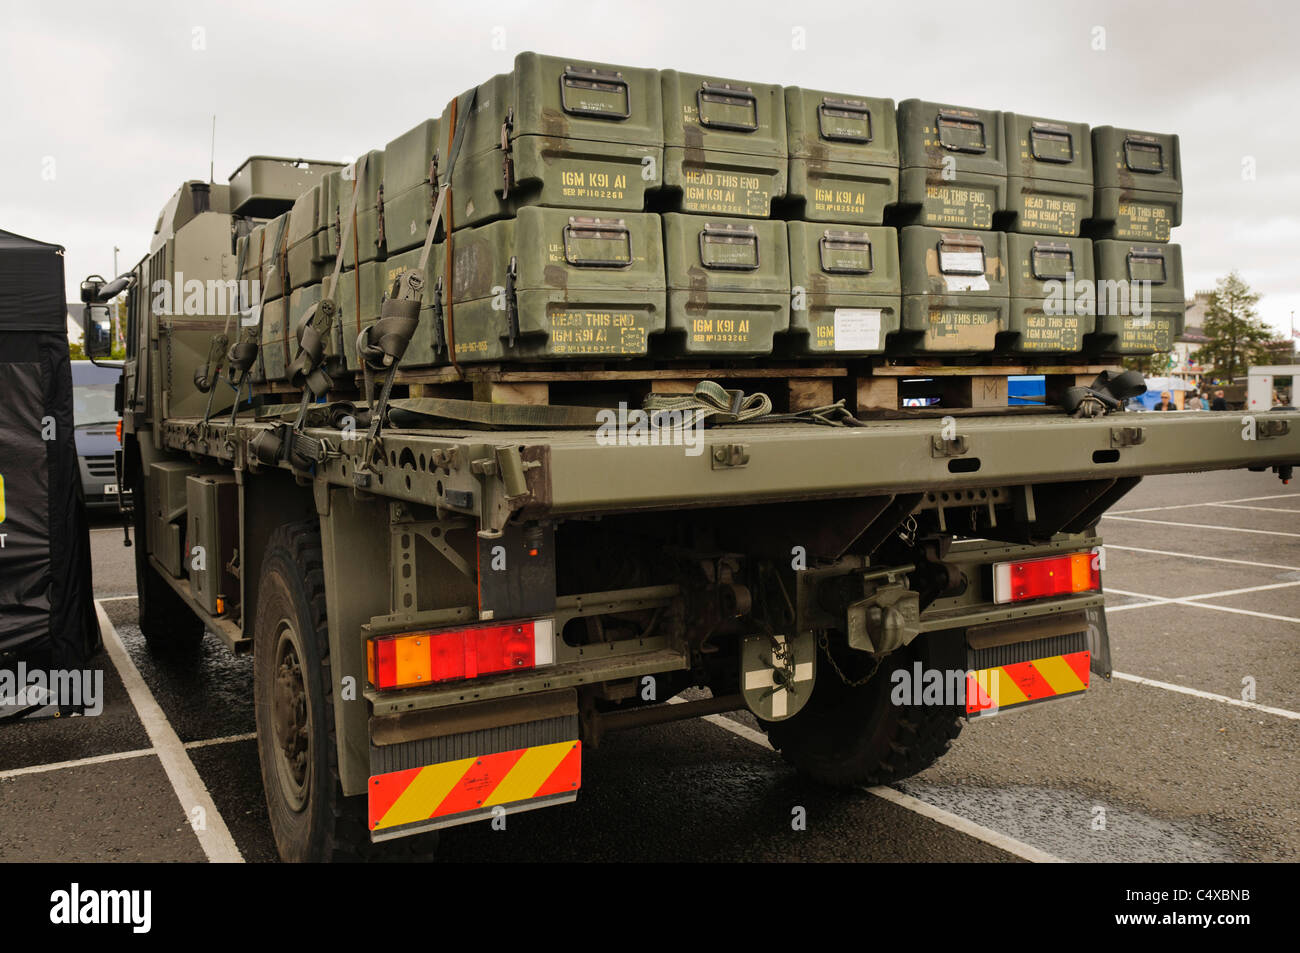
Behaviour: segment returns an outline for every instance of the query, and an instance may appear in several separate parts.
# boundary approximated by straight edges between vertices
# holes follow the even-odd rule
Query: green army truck
[[[252,659],[258,745],[271,829],[286,861],[368,856],[428,846],[436,830],[578,799],[584,763],[610,731],[730,711],[751,711],[785,759],[807,777],[838,788],[894,782],[940,759],[967,719],[1076,695],[1110,672],[1098,519],[1148,474],[1269,467],[1287,480],[1300,457],[1300,412],[1124,414],[1142,381],[1079,363],[1048,378],[1043,407],[875,406],[873,382],[917,348],[933,363],[949,314],[982,306],[988,288],[1001,315],[985,339],[956,349],[973,363],[1006,332],[1022,349],[1035,339],[1033,293],[1060,257],[1090,255],[1085,241],[1040,236],[1012,244],[981,221],[894,226],[782,223],[691,207],[668,183],[666,204],[571,209],[547,183],[548,154],[573,174],[573,149],[598,156],[660,149],[655,134],[610,133],[614,146],[572,145],[563,134],[659,114],[637,97],[660,90],[654,74],[525,58],[507,103],[475,103],[473,89],[366,170],[257,156],[231,185],[186,182],[165,206],[147,256],[110,290],[129,284],[127,354],[121,396],[124,484],[133,491],[139,623],[150,650],[184,658],[208,632]],[[762,111],[804,99],[769,88],[664,74],[665,150],[674,150],[688,114],[714,123],[666,167],[708,166],[719,128],[785,176],[779,149],[763,149],[753,110],[784,149],[782,118]],[[455,222],[454,164],[466,121],[534,128],[529,108],[579,111],[570,127],[541,128],[524,189],[503,180],[493,221]],[[736,355],[682,336],[722,310],[749,334]],[[1002,137],[999,115],[960,114],[965,157],[971,128]],[[464,151],[473,169],[504,167],[484,134]],[[1116,244],[1098,253],[1101,270],[1157,252]],[[498,365],[461,364],[457,349],[480,340]],[[830,403],[796,401],[795,378],[821,386]],[[523,151],[508,129],[500,141],[523,177]],[[270,276],[274,296],[248,287]],[[493,187],[474,184],[481,209]]]

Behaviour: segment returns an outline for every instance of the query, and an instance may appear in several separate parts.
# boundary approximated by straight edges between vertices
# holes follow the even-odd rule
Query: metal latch
[[[1289,431],[1289,422],[1285,420],[1271,419],[1257,419],[1255,427],[1256,439],[1261,439],[1287,435]]]
[[[968,438],[964,435],[959,435],[949,438],[934,434],[931,439],[931,456],[938,458],[959,456],[965,454],[969,450]]]
[[[1141,445],[1146,441],[1143,427],[1127,426],[1125,427],[1111,427],[1110,432],[1110,444],[1112,448],[1121,448]]]
[[[711,465],[713,469],[738,468],[746,466],[749,462],[748,444],[720,444],[711,446]]]

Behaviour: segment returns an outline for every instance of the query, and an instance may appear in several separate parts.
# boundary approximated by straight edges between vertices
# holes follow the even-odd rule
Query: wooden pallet
[[[1119,370],[1114,365],[1096,364],[1060,365],[957,364],[934,361],[893,365],[880,358],[839,363],[717,367],[698,365],[605,368],[599,366],[561,367],[505,365],[468,365],[398,371],[393,394],[398,397],[442,397],[505,404],[615,406],[621,402],[636,408],[651,394],[690,394],[701,380],[713,380],[727,387],[767,393],[779,413],[829,405],[842,398],[849,409],[860,416],[899,416],[919,410],[902,404],[907,398],[937,397],[939,402],[923,410],[989,411],[1008,407],[1008,378],[1019,375],[1044,375],[1045,383],[1043,405],[1056,405],[1067,387],[1090,384],[1101,370]],[[255,386],[254,392],[286,401],[297,400],[301,392],[282,382]],[[354,382],[342,379],[330,399],[356,398],[362,386],[359,374]]]
[[[857,411],[862,412],[874,410],[899,410],[905,398],[938,396],[941,407],[976,409],[1008,406],[1009,388],[1008,379],[1013,376],[1041,375],[1045,377],[1045,391],[1041,398],[1045,405],[1059,404],[1063,393],[1069,387],[1090,384],[1102,370],[1119,371],[1115,365],[968,365],[927,363],[906,365],[880,365],[854,378]]]

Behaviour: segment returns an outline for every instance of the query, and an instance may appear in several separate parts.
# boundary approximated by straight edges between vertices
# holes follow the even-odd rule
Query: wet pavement
[[[774,751],[748,737],[756,722],[744,713],[617,733],[585,754],[582,793],[574,804],[509,816],[504,832],[480,823],[443,832],[440,860],[822,860],[1019,861],[1029,848],[1065,860],[1300,860],[1300,758],[1300,491],[1267,474],[1235,472],[1150,478],[1122,500],[1100,526],[1107,545],[1106,580],[1115,680],[1095,683],[1086,695],[969,723],[945,759],[896,789],[942,811],[926,813],[866,791],[836,795],[801,782]],[[104,672],[104,710],[95,718],[33,721],[0,726],[0,860],[203,860],[206,852],[113,662],[102,652],[92,664]],[[133,559],[111,514],[100,514],[92,531],[96,594],[245,861],[274,861],[252,728],[251,657],[231,655],[210,636],[197,662],[180,665],[151,657],[135,624]],[[1257,708],[1230,704],[1252,690]]]

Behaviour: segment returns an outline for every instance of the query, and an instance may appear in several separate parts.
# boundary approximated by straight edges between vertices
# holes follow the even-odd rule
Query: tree
[[[1259,317],[1255,306],[1260,299],[1234,270],[1218,281],[1207,302],[1204,332],[1212,340],[1193,355],[1193,359],[1219,376],[1228,379],[1244,375],[1250,366],[1268,362],[1273,333]]]

